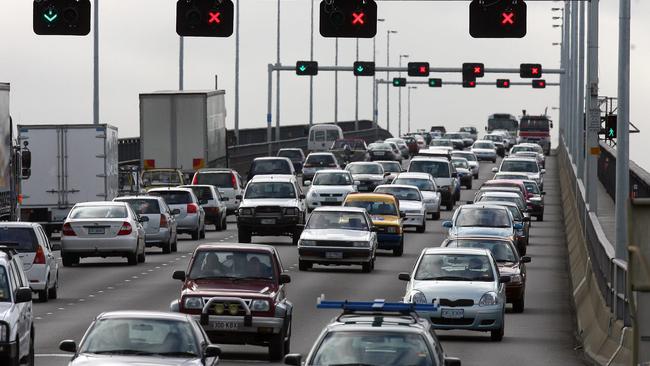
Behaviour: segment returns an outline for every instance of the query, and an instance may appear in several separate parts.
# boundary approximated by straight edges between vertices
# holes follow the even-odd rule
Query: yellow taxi
[[[392,250],[394,256],[401,256],[403,253],[404,244],[402,218],[399,208],[399,202],[393,195],[377,193],[349,193],[344,201],[343,206],[350,207],[357,207],[366,209],[372,220],[373,224],[377,229],[378,241],[378,249]]]

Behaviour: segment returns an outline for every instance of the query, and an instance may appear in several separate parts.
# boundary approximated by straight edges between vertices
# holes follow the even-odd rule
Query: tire
[[[300,233],[299,235],[298,231],[294,231],[294,233],[292,235],[292,244],[295,246],[297,246],[300,238]]]
[[[522,298],[517,300],[513,302],[513,312],[516,313],[523,313],[524,311],[525,303],[525,299],[522,295]]]
[[[543,216],[544,218],[543,214],[536,217],[537,222],[538,221],[543,221]]]
[[[494,159],[492,159],[492,163],[496,163],[496,158]]]
[[[48,289],[48,294],[50,299],[57,299],[58,297],[58,275],[52,288]]]
[[[199,240],[200,236],[200,229],[197,228],[197,230],[195,232],[191,233],[191,237],[193,241]]]
[[[38,301],[41,303],[45,303],[49,301],[49,292],[47,288],[47,281],[46,283],[46,288],[43,290],[37,291],[38,297]]]
[[[474,177],[474,179],[479,179],[479,174],[476,174],[472,177]]]
[[[35,340],[34,342],[35,332],[33,326],[30,331],[30,350],[28,355],[26,359],[26,365],[29,366],[34,366],[35,364]]]
[[[63,254],[61,255],[62,259],[62,263],[64,267],[70,267],[79,263],[79,257],[69,254]]]
[[[221,226],[221,230],[223,231],[227,230],[227,217],[228,216],[224,215],[223,220]]]
[[[171,251],[173,252],[177,252],[178,243],[177,234],[176,234],[174,238],[174,242],[171,245]]]
[[[10,360],[11,362],[10,366],[20,366],[20,352],[19,341],[20,340],[16,339],[16,356],[14,359]]]
[[[471,183],[467,185],[466,184],[466,188],[469,190],[473,189],[472,188],[472,183]]]
[[[362,264],[362,272],[365,273],[369,273],[372,271],[373,265],[372,261],[365,263]]]
[[[435,220],[439,220],[440,218],[440,213],[439,211],[432,214],[432,219]]]
[[[199,235],[200,239],[205,239],[206,237],[206,228],[204,223],[203,229],[200,231]]]
[[[251,243],[251,236],[250,232],[247,232],[241,229],[239,229],[238,232],[238,242],[243,243]]]
[[[493,330],[489,333],[491,333],[491,340],[497,342],[503,341],[502,340],[504,336],[504,328],[502,325],[502,327],[496,330]]]
[[[146,259],[146,250],[144,247],[143,250],[141,254],[138,254],[138,255],[137,259],[138,263],[145,263]]]
[[[454,203],[455,202],[452,201],[448,202],[445,206],[446,210],[448,211],[452,211],[454,207]]]
[[[400,244],[398,248],[393,249],[393,256],[399,257],[403,255],[404,243],[404,241],[403,236],[400,242],[400,243]]]
[[[127,256],[128,265],[134,266],[137,265],[138,261],[138,257],[137,253],[133,253],[128,255]]]
[[[162,247],[162,253],[164,254],[168,254],[172,252],[172,245],[171,236],[169,240],[166,244],[165,243]]]
[[[283,330],[280,334],[274,335],[271,337],[268,348],[269,348],[269,357],[270,361],[280,361],[285,356],[286,352],[285,345],[286,331]]]
[[[307,271],[311,269],[313,265],[312,263],[301,260],[299,260],[299,271]]]
[[[418,232],[416,233],[424,233],[426,230],[426,219],[423,223],[423,225],[417,227],[416,231]]]

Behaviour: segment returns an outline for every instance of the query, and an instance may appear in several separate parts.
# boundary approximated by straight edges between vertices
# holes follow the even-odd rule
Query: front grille
[[[470,307],[474,305],[474,301],[471,299],[460,299],[456,300],[444,299],[440,299],[439,302],[440,306],[451,307]]]
[[[323,193],[319,195],[322,197],[326,197],[324,198],[333,197],[341,197],[344,195],[342,194],[335,194],[337,193],[331,194],[327,193]]]
[[[353,243],[350,241],[337,241],[323,240],[319,240],[315,242],[317,246],[323,246],[328,247],[326,246],[333,247],[352,247]]]
[[[208,311],[208,315],[232,316],[241,316],[246,315],[245,309],[244,309],[239,302],[235,302],[231,303],[227,302],[213,302],[210,307]],[[235,314],[230,313],[229,308],[230,304],[237,305],[237,313]],[[219,313],[215,310],[219,306],[223,306],[223,312]],[[249,307],[251,303],[251,299],[244,299],[244,301]],[[207,304],[210,298],[203,298],[204,304]]]
[[[432,317],[431,320],[432,323],[438,325],[456,325],[467,326],[473,324],[474,318],[449,319],[447,318],[436,318]]]
[[[255,208],[255,214],[258,216],[276,216],[281,215],[282,212],[281,207],[277,206],[259,206]]]
[[[321,202],[321,206],[341,206],[342,204],[342,202]]]

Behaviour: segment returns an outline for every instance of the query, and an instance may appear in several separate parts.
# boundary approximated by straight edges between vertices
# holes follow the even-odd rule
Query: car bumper
[[[12,363],[8,361],[13,359],[17,356],[18,350],[17,343],[15,342],[8,342],[4,343],[0,343],[0,361],[3,361],[2,363],[3,365],[7,364],[7,365]],[[4,361],[7,361],[6,364]]]
[[[384,233],[378,233],[377,238],[378,236],[378,249],[389,249],[387,250],[399,248],[402,242],[403,238],[402,234]]]
[[[177,230],[180,231],[194,231],[198,229],[200,224],[200,219],[198,214],[193,214],[180,219],[177,218]]]
[[[438,201],[434,201],[436,202],[426,203],[425,204],[425,210],[427,214],[429,214],[439,212],[440,208],[440,202]]]
[[[462,186],[468,185],[472,183],[472,179],[473,179],[472,175],[469,174],[467,175],[460,176],[460,182]]]
[[[25,271],[26,276],[29,282],[30,288],[35,291],[42,290],[46,288],[46,280],[48,273],[46,265],[42,264],[35,264],[30,267],[29,270]]]
[[[543,215],[544,211],[544,205],[542,204],[531,204],[529,205],[528,206],[528,211],[531,216],[539,216]]]
[[[412,214],[406,213],[406,215],[403,220],[403,226],[405,227],[409,227],[420,226],[424,225],[425,220],[425,216],[422,214]]]
[[[369,263],[374,257],[374,251],[370,248],[329,247],[301,247],[298,249],[299,259],[308,262],[323,264],[346,265]]]
[[[299,219],[297,216],[293,217],[245,217],[239,216],[238,218],[237,225],[238,229],[249,231],[257,234],[258,235],[267,235],[272,236],[277,235],[281,235],[285,233],[289,233],[293,234],[298,223],[299,223]],[[266,221],[268,220],[275,220],[273,221]]]
[[[320,198],[313,199],[309,199],[306,201],[308,209],[312,210],[319,207],[328,206],[342,206],[343,201],[345,197],[336,197],[333,199],[323,199],[319,197]]]
[[[284,318],[274,317],[253,316],[251,325],[245,325],[245,321],[244,316],[224,316],[210,315],[208,324],[202,326],[208,335],[211,342],[222,344],[263,344],[269,341],[272,336],[280,334],[284,326]],[[200,315],[191,315],[195,320],[200,321]]]
[[[501,328],[504,324],[504,313],[503,304],[494,306],[478,307],[480,306],[454,308],[450,307],[442,307],[438,310],[434,312],[430,312],[426,314],[426,318],[430,320],[434,328],[439,329],[461,329],[479,331],[489,331]],[[463,309],[464,313],[462,318],[456,319],[443,318],[441,314],[443,309]],[[425,315],[421,313],[420,316]]]
[[[383,181],[360,181],[360,183],[357,188],[359,192],[374,192],[375,188],[380,185],[384,183]]]
[[[506,287],[506,298],[508,303],[512,303],[513,302],[521,299],[524,297],[525,289],[525,285],[522,283],[508,283]]]
[[[126,253],[135,253],[138,244],[137,239],[138,238],[129,236],[109,238],[86,238],[70,237],[66,236],[61,241],[62,252],[66,253],[104,255],[122,255]]]
[[[491,161],[496,159],[497,155],[496,153],[492,154],[479,154],[475,153],[477,157],[478,160],[483,161]]]
[[[162,228],[156,233],[147,233],[145,236],[145,240],[146,246],[154,246],[158,244],[165,243],[169,242],[171,238],[171,230],[167,228]]]

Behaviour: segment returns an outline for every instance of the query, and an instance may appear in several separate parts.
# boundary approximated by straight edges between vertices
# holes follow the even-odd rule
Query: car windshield
[[[489,257],[485,255],[467,254],[426,254],[421,259],[416,270],[414,280],[421,280],[466,281],[482,281],[489,282],[494,281],[494,274]]]
[[[476,156],[472,153],[466,154],[460,154],[456,152],[457,153],[452,153],[452,157],[458,157],[466,159],[468,161],[477,161],[477,160]]]
[[[516,172],[535,173],[539,173],[539,168],[536,161],[520,160],[504,160],[500,168],[500,171],[509,172]]]
[[[486,140],[496,141],[499,142],[503,141],[503,137],[499,135],[487,135],[483,138]]]
[[[444,135],[443,138],[448,139],[461,139],[464,137],[461,134],[457,133],[448,133]]]
[[[467,161],[466,160],[466,159],[461,160],[457,159],[453,159],[451,163],[455,166],[453,167],[460,168],[469,169],[469,166]]]
[[[238,279],[249,279],[274,280],[275,276],[273,268],[273,264],[271,256],[265,253],[248,251],[216,250],[200,250],[195,254],[188,277],[195,280],[200,279],[225,279],[229,280]]]
[[[493,143],[487,142],[478,142],[473,145],[473,148],[482,149],[494,149],[495,147]]]
[[[312,184],[314,185],[333,186],[352,185],[352,180],[349,173],[317,173],[314,179]]]
[[[523,118],[520,123],[520,131],[549,131],[550,123],[549,119],[543,119]]]
[[[34,228],[28,227],[0,227],[0,244],[4,243],[11,244],[18,244],[14,248],[19,252],[35,252],[38,246],[38,242]]]
[[[528,182],[524,182],[525,187],[528,192],[536,195],[540,195],[541,193],[538,186],[535,182],[531,181],[526,181]]]
[[[431,356],[430,350],[423,336],[415,333],[382,331],[337,331],[327,333],[313,357],[307,364],[317,366],[349,365],[362,366],[368,365],[377,366],[410,365],[436,365]]]
[[[199,351],[192,327],[189,322],[185,321],[142,318],[107,318],[97,320],[89,331],[80,347],[79,353],[94,354],[151,356],[156,357],[165,356],[172,357],[199,358]]]
[[[455,224],[458,227],[493,227],[506,228],[511,226],[510,219],[506,211],[501,209],[481,208],[473,208],[469,207],[461,210],[458,214]]]
[[[517,205],[520,209],[524,210],[526,207],[525,203],[518,197],[499,196],[485,195],[481,195],[483,196],[479,197],[478,202],[489,201],[494,201],[511,202],[517,204]]]
[[[193,202],[191,194],[189,192],[183,191],[167,190],[169,191],[157,191],[149,192],[150,195],[162,197],[168,205],[188,204]]]
[[[71,212],[69,217],[72,219],[88,219],[111,218],[127,218],[127,209],[123,206],[113,206],[108,205],[104,206],[83,206],[74,208]]]
[[[196,175],[196,180],[195,184],[208,185],[212,185],[221,188],[232,188],[236,187],[236,183],[235,178],[233,174],[229,172],[201,172]]]
[[[450,178],[451,176],[448,162],[435,161],[431,160],[415,160],[411,162],[409,168],[409,172],[416,172],[429,173],[432,177],[437,178]]]
[[[333,156],[328,154],[327,155],[323,154],[319,154],[317,155],[309,155],[306,160],[304,164],[311,165],[330,165],[334,166],[335,165],[335,161]]]
[[[501,240],[466,239],[459,239],[457,240],[452,240],[447,243],[446,247],[472,248],[485,249],[489,249],[497,262],[517,262],[517,257],[511,246],[509,243]]]
[[[251,182],[246,189],[245,196],[246,199],[265,199],[263,198],[296,199],[296,194],[293,184],[288,182]]]
[[[515,146],[511,149],[511,153],[526,152],[535,152],[535,150],[530,146],[523,146],[517,145],[519,146]]]
[[[285,157],[290,159],[299,161],[302,160],[303,156],[300,150],[292,150],[288,149],[286,150],[280,150],[277,155],[279,157]]]
[[[141,175],[144,183],[150,185],[178,185],[182,184],[180,176],[176,171],[146,171]]]
[[[393,173],[402,171],[401,165],[399,163],[395,162],[380,162],[379,164],[383,167],[384,171],[384,172],[388,172]]]
[[[399,177],[393,181],[393,184],[404,185],[409,185],[418,187],[422,191],[435,191],[435,187],[433,182],[429,179],[415,178],[401,178]]]
[[[127,202],[136,214],[140,215],[151,214],[159,214],[161,213],[158,201],[155,199],[118,199],[118,201]]]
[[[418,190],[414,188],[402,187],[396,187],[386,186],[384,187],[377,187],[375,192],[380,193],[386,193],[391,194],[400,200],[417,201],[421,201],[422,199],[420,194]]]
[[[397,216],[398,214],[397,207],[393,203],[382,201],[371,201],[355,200],[350,201],[346,201],[345,206],[348,207],[352,207],[363,208],[367,211],[369,215],[388,215]]]
[[[453,142],[449,140],[437,139],[439,140],[433,140],[431,141],[430,146],[444,146],[453,147]]]
[[[307,229],[339,229],[348,230],[367,231],[369,230],[369,226],[365,216],[361,213],[357,212],[347,212],[325,211],[317,211],[312,213],[306,226]]]
[[[250,171],[256,174],[263,175],[268,174],[290,174],[291,170],[286,160],[282,159],[266,159],[264,160],[258,160],[254,161]]]
[[[373,174],[380,175],[384,174],[382,166],[374,162],[374,164],[352,164],[348,165],[347,170],[354,174]]]
[[[9,287],[9,279],[7,275],[7,273],[4,266],[0,266],[0,302],[11,302],[11,295]]]
[[[528,176],[525,174],[498,174],[493,178],[496,180],[517,180],[528,179]]]

